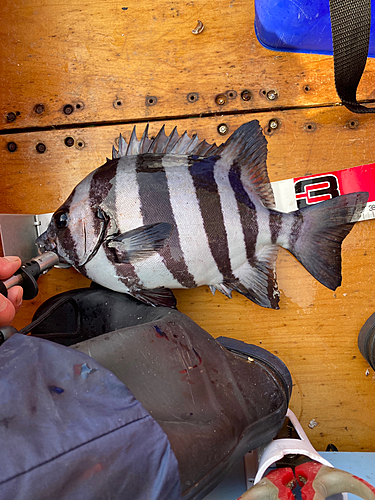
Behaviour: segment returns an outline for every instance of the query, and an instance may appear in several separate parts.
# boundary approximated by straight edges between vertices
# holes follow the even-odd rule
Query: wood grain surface
[[[184,1],[162,0],[158,2],[133,0],[97,2],[93,0],[57,2],[53,0],[3,0],[0,33],[3,57],[0,62],[0,97],[2,121],[0,128],[5,129],[119,121],[146,120],[225,112],[332,104],[337,101],[333,79],[333,61],[329,56],[272,52],[262,47],[255,38],[253,4],[244,0],[196,0]],[[375,99],[375,94],[372,77],[375,70],[375,61],[369,60],[358,94],[361,99]],[[191,34],[199,18],[204,24],[204,31],[198,35]],[[216,104],[216,96],[231,91],[223,105]],[[249,90],[253,96],[250,101],[241,100],[242,90]],[[278,99],[272,102],[266,96],[271,89],[277,91]],[[10,122],[6,118],[13,112],[17,118]],[[65,105],[71,105],[69,116],[64,113]],[[38,114],[36,110],[41,103],[45,110]]]
[[[238,0],[137,2],[133,0],[98,2],[62,1],[2,1],[0,28],[2,57],[0,63],[0,100],[3,119],[0,125],[0,158],[1,164],[0,213],[45,213],[55,211],[85,175],[105,162],[120,132],[128,139],[134,124],[140,137],[147,120],[154,135],[164,122],[168,134],[176,124],[180,133],[186,130],[208,141],[222,142],[241,124],[253,119],[259,119],[268,140],[268,168],[271,181],[324,172],[375,162],[374,117],[354,115],[338,104],[333,81],[333,60],[329,56],[270,52],[258,43],[253,31],[254,15],[252,3]],[[331,442],[341,451],[375,451],[375,376],[356,347],[359,329],[375,309],[375,296],[373,292],[374,221],[358,222],[343,244],[343,284],[334,293],[316,282],[288,252],[280,249],[277,265],[278,282],[281,292],[280,311],[263,309],[234,292],[232,301],[218,293],[214,297],[207,287],[176,291],[179,309],[216,337],[223,335],[260,345],[278,355],[292,371],[294,385],[291,406],[315,447],[322,450]],[[19,329],[28,322],[37,308],[46,298],[66,290],[89,285],[89,281],[73,270],[55,269],[39,280],[40,292],[37,298],[24,304],[14,323]],[[375,61],[369,60],[358,94],[361,99],[374,99]],[[205,24],[204,32],[196,36],[191,33],[199,18]],[[276,90],[278,98],[273,102],[266,97],[269,90]],[[221,136],[217,130],[222,123],[228,127],[228,135]],[[252,98],[247,101],[240,98],[243,90],[250,90]],[[269,123],[275,118],[279,128],[270,132]],[[224,95],[224,105],[217,104],[218,94]],[[67,104],[73,106],[70,115],[63,112]],[[17,144],[14,152],[9,152],[9,143]],[[67,137],[75,142],[70,148],[66,144]],[[37,151],[40,144],[46,146],[43,154]]]

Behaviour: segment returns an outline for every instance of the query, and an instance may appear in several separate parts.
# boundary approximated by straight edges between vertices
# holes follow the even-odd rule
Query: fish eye
[[[61,210],[61,211],[56,212],[53,217],[57,228],[59,229],[63,229],[66,228],[68,221],[68,213],[65,211]]]

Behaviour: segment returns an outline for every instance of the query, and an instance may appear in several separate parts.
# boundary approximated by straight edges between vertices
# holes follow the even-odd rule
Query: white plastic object
[[[259,450],[259,461],[258,470],[254,480],[254,484],[258,483],[262,478],[267,469],[274,463],[282,458],[286,455],[304,455],[313,460],[329,467],[334,467],[330,463],[319,454],[312,445],[294,413],[289,408],[286,416],[287,416],[293,425],[300,439],[288,438],[277,439],[272,441],[267,445]],[[343,493],[332,496],[336,500],[348,500],[347,493]]]

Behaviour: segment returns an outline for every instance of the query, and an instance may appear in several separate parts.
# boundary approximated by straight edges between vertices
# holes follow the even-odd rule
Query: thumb
[[[6,326],[11,324],[14,318],[15,314],[15,309],[12,303],[6,298],[1,294],[0,295],[0,326]]]

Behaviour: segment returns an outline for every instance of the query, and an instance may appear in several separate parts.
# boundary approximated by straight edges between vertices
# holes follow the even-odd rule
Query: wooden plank
[[[343,244],[343,285],[333,293],[314,280],[287,251],[280,251],[277,267],[278,281],[281,292],[280,311],[263,309],[237,294],[230,300],[218,293],[213,297],[207,287],[176,291],[179,309],[216,337],[226,335],[259,345],[277,354],[288,366],[293,374],[294,386],[291,407],[296,413],[314,446],[321,450],[332,442],[342,451],[375,451],[375,430],[372,424],[375,405],[375,375],[371,369],[366,377],[367,365],[357,349],[357,338],[360,328],[375,309],[373,289],[375,248],[373,243],[374,221],[358,223]],[[180,133],[187,129],[189,134],[198,133],[200,138],[218,142],[229,136],[220,137],[216,128],[224,121],[232,132],[242,123],[256,117],[267,132],[270,119],[277,118],[281,126],[268,136],[269,174],[272,181],[310,173],[319,173],[374,162],[375,154],[372,138],[372,118],[364,115],[357,118],[341,107],[281,111],[167,121],[167,134],[176,124]],[[3,166],[0,193],[0,212],[15,213],[41,213],[53,211],[63,202],[77,182],[86,174],[104,162],[111,153],[111,145],[120,131],[128,138],[132,128],[131,124],[122,126],[110,126],[4,135],[0,137],[0,161]],[[73,270],[55,270],[40,279],[40,293],[37,298],[25,304],[14,323],[16,327],[24,326],[30,319],[37,306],[48,297],[65,290],[89,285],[88,281]],[[15,141],[18,147],[15,153],[9,153],[6,146],[9,141]],[[46,153],[36,153],[36,146],[40,141],[46,145]],[[150,134],[157,134],[160,123],[150,123]],[[65,145],[66,136],[74,137],[75,145],[69,148]],[[314,418],[318,425],[310,429],[309,424]],[[81,140],[84,147],[77,146]]]
[[[225,141],[238,126],[253,119],[258,119],[266,134],[269,149],[268,162],[269,175],[272,181],[366,164],[374,161],[374,148],[372,140],[373,122],[371,115],[355,117],[343,107],[322,108],[258,113],[165,121],[167,135],[176,124],[181,135],[186,129],[189,135],[198,134],[199,138],[219,144]],[[54,211],[66,198],[74,187],[84,176],[105,162],[106,157],[111,157],[112,147],[118,140],[119,133],[129,137],[134,124],[128,124],[69,130],[42,131],[0,135],[0,159],[3,165],[1,211],[5,213],[42,213]],[[164,122],[150,122],[149,136],[156,135]],[[269,134],[269,122],[275,118],[280,126]],[[228,129],[227,135],[220,135],[217,128],[224,123]],[[15,152],[8,152],[9,142],[14,142],[17,148]],[[137,124],[138,138],[142,135],[145,125]],[[38,153],[37,148],[40,143],[46,147],[44,154]],[[65,142],[71,138],[74,143],[71,147],[66,146]]]
[[[3,56],[0,61],[0,112],[2,116],[0,130],[105,122],[124,122],[165,117],[197,116],[201,114],[319,105],[337,102],[333,78],[333,62],[330,56],[273,52],[261,47],[254,33],[254,5],[246,0],[197,0],[186,2],[167,0],[140,2],[136,0],[98,2],[94,0],[57,2],[53,0],[7,0],[2,2],[2,19],[0,23],[0,38]],[[375,99],[373,87],[375,72],[375,61],[370,59],[358,93],[360,99]],[[204,31],[198,35],[191,34],[199,18],[205,24]],[[270,90],[278,91],[278,101],[271,101],[264,96]],[[249,101],[241,100],[241,92],[249,89],[254,97]],[[215,103],[217,95],[226,93],[224,105]],[[71,106],[69,115],[64,114],[65,105]]]

